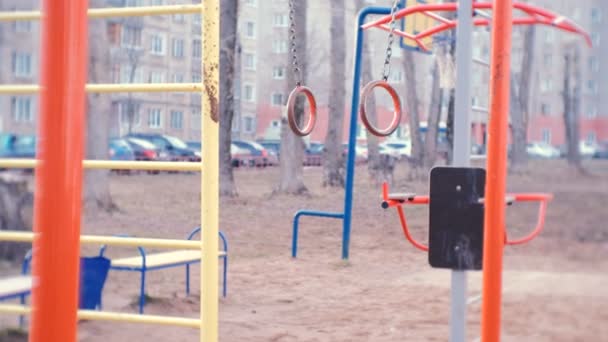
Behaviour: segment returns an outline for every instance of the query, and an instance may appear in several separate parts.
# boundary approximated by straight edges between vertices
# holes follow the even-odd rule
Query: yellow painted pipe
[[[176,5],[154,6],[123,7],[115,8],[103,8],[89,9],[88,14],[90,18],[127,17],[139,16],[158,15],[183,14],[193,14],[200,13],[202,5],[198,4],[191,4],[189,5]],[[0,21],[29,21],[40,20],[41,16],[41,11],[9,11],[7,12],[0,12]]]
[[[111,246],[130,247],[162,248],[171,249],[196,250],[200,249],[200,241],[192,240],[164,239],[129,237],[114,237],[104,236],[82,235],[80,239],[82,244],[92,244],[101,245],[103,244]],[[32,232],[12,231],[0,231],[0,241],[25,242],[33,242],[36,235]]]
[[[88,310],[78,310],[78,318],[84,320],[108,321],[132,323],[161,325],[194,328],[200,328],[201,319],[184,318],[178,317],[164,316],[146,315],[122,313],[110,312],[104,312]],[[31,313],[31,307],[22,305],[6,304],[2,304],[0,307],[0,313],[5,314],[27,315]]]
[[[86,84],[86,91],[90,93],[145,93],[168,92],[198,92],[202,91],[202,83],[118,83],[116,84]],[[34,94],[39,93],[40,89],[40,85],[25,85],[13,84],[11,85],[0,85],[0,95],[5,95]]]
[[[83,167],[87,169],[99,169],[122,170],[148,170],[171,171],[201,171],[202,166],[202,162],[181,162],[135,161],[117,161],[95,160],[83,160]],[[31,159],[0,159],[0,168],[25,169],[34,169],[40,161]]]
[[[218,342],[218,318],[219,314],[218,291],[218,265],[217,261],[219,243],[218,239],[219,187],[219,114],[220,93],[219,80],[220,40],[220,0],[205,0],[202,12],[203,21],[202,30],[203,43],[202,50],[203,54],[202,67],[204,78],[204,89],[201,106],[203,110],[201,124],[201,139],[204,143],[202,153],[206,171],[201,173],[201,216],[203,229],[201,241],[202,260],[201,265],[201,331],[200,338],[202,342]]]

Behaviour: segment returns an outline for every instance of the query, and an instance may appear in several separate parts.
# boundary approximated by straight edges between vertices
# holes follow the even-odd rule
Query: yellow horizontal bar
[[[96,160],[83,160],[83,167],[86,169],[100,169],[123,170],[148,170],[171,171],[201,171],[202,166],[202,162],[185,162],[141,161],[118,161]],[[38,163],[38,160],[30,159],[0,159],[0,168],[23,169],[32,169],[36,167]]]
[[[193,14],[200,13],[202,8],[202,4],[192,4],[188,5],[176,5],[154,6],[123,7],[115,8],[103,8],[89,9],[88,12],[89,17],[94,18],[122,17],[131,16],[165,15],[176,14]],[[12,11],[10,12],[0,12],[0,21],[7,21],[40,20],[41,16],[41,11]]]
[[[122,84],[87,84],[85,88],[88,93],[132,93],[136,92],[145,93],[168,92],[202,92],[202,83],[124,83]],[[0,85],[0,93],[5,95],[10,94],[37,94],[40,90],[40,85]]]
[[[110,312],[104,312],[88,310],[78,310],[78,319],[89,320],[104,321],[123,322],[145,324],[154,324],[172,326],[194,328],[200,328],[201,321],[198,319],[164,316],[145,315]],[[27,315],[31,313],[31,307],[20,305],[8,304],[0,305],[0,313],[5,314]]]
[[[164,248],[171,249],[198,250],[202,247],[200,241],[192,240],[162,239],[129,237],[114,237],[102,236],[82,235],[80,239],[81,243],[86,244],[107,245],[111,246],[128,247]],[[36,235],[32,232],[10,231],[0,231],[0,241],[23,242],[32,242]]]

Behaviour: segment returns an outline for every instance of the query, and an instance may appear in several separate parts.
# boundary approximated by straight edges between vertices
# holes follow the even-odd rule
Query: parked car
[[[0,158],[7,158],[32,159],[36,158],[36,153],[37,141],[36,136],[32,135],[25,135],[5,134],[3,140],[3,144],[0,150]]]
[[[129,144],[135,155],[135,160],[147,161],[166,160],[168,156],[162,153],[161,150],[152,143],[146,140],[135,138],[130,137],[125,139]]]
[[[589,142],[585,141],[580,141],[579,144],[579,152],[582,158],[593,158],[593,157],[598,149],[598,146],[594,143]]]
[[[273,165],[278,163],[278,159],[274,160],[270,160],[271,157],[267,150],[260,144],[256,142],[251,141],[239,140],[233,140],[233,144],[240,148],[244,149],[250,152],[250,154],[245,162],[245,165],[259,167],[265,167],[269,165]]]
[[[355,163],[358,164],[367,162],[368,158],[368,150],[366,145],[356,144],[355,147]],[[345,161],[348,153],[348,143],[343,143],[343,152]]]
[[[401,140],[389,140],[382,142],[380,145],[389,149],[393,149],[393,150],[397,151],[398,159],[405,159],[410,157],[411,155],[411,145],[409,141]]]
[[[136,138],[148,141],[154,144],[162,152],[166,153],[168,160],[175,161],[199,161],[202,159],[182,140],[173,136],[162,134],[131,133],[127,138]]]
[[[126,161],[135,160],[135,155],[133,150],[128,142],[124,139],[118,138],[110,139],[109,144],[109,154],[110,160]]]
[[[559,158],[561,154],[559,149],[556,148],[549,144],[542,142],[534,142],[527,144],[526,150],[529,156],[533,158],[539,158],[548,159]]]
[[[202,144],[201,142],[194,141],[190,141],[186,143],[189,148],[200,158],[201,158]]]
[[[308,146],[305,151],[305,155],[304,164],[306,166],[322,166],[324,148],[324,144],[319,142],[310,142]]]
[[[597,148],[593,156],[593,158],[598,159],[608,159],[608,142],[605,142],[598,144]]]
[[[232,166],[235,167],[247,166],[248,160],[250,160],[252,155],[252,153],[247,149],[240,147],[233,143],[231,145],[231,152]]]

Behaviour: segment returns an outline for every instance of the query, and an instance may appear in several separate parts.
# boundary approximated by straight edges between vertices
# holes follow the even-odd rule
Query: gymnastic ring
[[[316,121],[317,107],[316,100],[313,93],[311,89],[307,87],[299,85],[291,92],[288,99],[287,104],[288,113],[287,114],[288,118],[288,122],[292,130],[296,135],[301,136],[305,136],[309,135],[312,131],[315,125]],[[306,97],[308,101],[310,108],[310,113],[308,121],[303,129],[300,128],[297,122],[295,115],[295,106],[297,97],[302,92]]]
[[[401,120],[402,113],[401,106],[401,102],[396,90],[384,80],[380,80],[376,81],[373,81],[367,84],[361,91],[361,98],[359,108],[361,119],[366,128],[375,136],[384,137],[393,133],[397,128]],[[394,106],[394,116],[392,121],[386,129],[381,130],[374,126],[369,120],[367,116],[366,103],[367,98],[377,86],[386,90],[392,98]]]

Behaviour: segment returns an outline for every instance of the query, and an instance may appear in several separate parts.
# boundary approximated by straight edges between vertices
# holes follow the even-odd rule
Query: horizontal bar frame
[[[169,249],[200,250],[200,241],[194,240],[162,239],[130,237],[115,237],[88,235],[83,235],[79,238],[82,244],[94,244],[101,245],[103,244],[111,246],[130,247],[164,248]],[[35,239],[35,233],[31,232],[15,231],[0,231],[0,241],[25,242],[30,243]]]
[[[83,160],[83,167],[86,169],[99,169],[122,170],[147,170],[170,171],[191,171],[200,172],[202,168],[202,162],[180,162],[146,161],[120,161],[98,160]],[[0,168],[23,169],[33,169],[37,167],[40,161],[35,159],[0,159]]]
[[[104,312],[89,310],[78,310],[78,318],[84,320],[123,322],[145,324],[150,324],[181,327],[200,329],[201,325],[201,319],[150,315],[133,314],[113,312]],[[27,315],[31,314],[32,309],[28,306],[20,305],[4,304],[0,306],[0,313],[6,314]]]
[[[201,12],[202,8],[202,4],[192,4],[188,5],[176,5],[154,6],[120,7],[122,8],[97,8],[88,10],[88,16],[91,18],[125,17],[157,15],[186,14],[197,14]],[[0,22],[15,21],[26,21],[41,20],[41,11],[12,11],[10,12],[0,12]]]
[[[85,88],[87,92],[92,93],[146,93],[169,92],[202,92],[203,88],[202,83],[119,83],[111,84],[87,84]],[[4,95],[35,94],[40,92],[41,87],[38,85],[7,84],[9,85],[0,85],[0,95]]]

